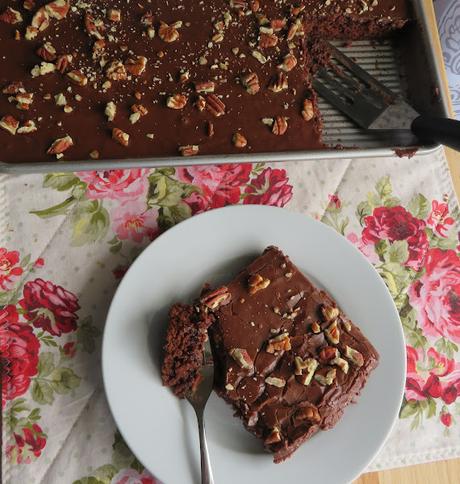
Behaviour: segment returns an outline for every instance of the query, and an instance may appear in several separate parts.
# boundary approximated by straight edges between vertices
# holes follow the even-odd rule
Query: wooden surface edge
[[[460,481],[460,458],[446,461],[440,461],[432,463],[363,474],[354,484],[394,484],[398,483],[411,484],[458,484]],[[445,147],[445,151],[457,198],[460,199],[460,153]],[[434,48],[437,56],[444,67],[444,62],[441,45],[438,33],[436,18],[432,0],[423,0],[426,4],[426,9],[431,30],[435,33],[434,38]],[[442,71],[442,81],[444,90],[449,93],[449,87],[445,67]],[[451,102],[450,105],[450,111],[453,116],[453,110]]]
[[[441,44],[438,33],[436,17],[432,0],[423,0],[426,5],[426,10],[431,31],[436,35],[433,35],[434,41],[434,46],[435,53],[443,67],[441,75],[442,79],[443,88],[445,92],[449,92],[449,86],[445,68],[444,65],[444,61]],[[452,177],[454,188],[458,199],[460,199],[460,153],[448,148],[444,148],[449,165],[450,172]],[[449,102],[449,107],[452,117],[454,114],[453,107],[451,102]]]

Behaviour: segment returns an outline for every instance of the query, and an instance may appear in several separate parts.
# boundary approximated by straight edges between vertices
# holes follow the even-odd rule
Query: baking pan
[[[139,167],[143,168],[224,163],[298,161],[332,159],[365,158],[393,156],[398,148],[410,148],[410,151],[425,154],[435,151],[440,145],[413,145],[412,136],[396,139],[394,135],[374,135],[360,129],[324,100],[320,100],[320,108],[324,122],[323,141],[329,146],[343,145],[346,149],[333,149],[229,155],[216,155],[189,157],[162,157],[125,159],[13,164],[0,163],[0,172],[13,174],[73,171],[117,169]],[[435,56],[434,47],[437,34],[430,29],[427,12],[428,2],[413,0],[412,5],[415,21],[392,39],[381,42],[357,41],[345,49],[346,54],[354,59],[365,69],[395,92],[405,95],[419,113],[443,117],[449,117],[449,94],[443,89],[442,74],[442,61]]]

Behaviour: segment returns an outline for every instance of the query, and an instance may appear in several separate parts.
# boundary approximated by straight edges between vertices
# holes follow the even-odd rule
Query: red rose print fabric
[[[436,438],[435,446],[453,446],[460,421],[460,273],[459,210],[453,198],[433,189],[429,195],[402,186],[395,190],[390,176],[373,176],[373,181],[350,186],[350,181],[344,180],[327,191],[336,174],[326,161],[324,170],[310,164],[312,171],[324,174],[324,179],[305,175],[303,165],[245,163],[171,168],[52,173],[43,176],[43,189],[49,197],[33,197],[24,223],[33,221],[37,238],[47,226],[60,227],[51,245],[40,244],[33,258],[19,248],[27,243],[18,240],[14,247],[0,247],[0,350],[2,377],[2,403],[5,426],[4,454],[7,468],[21,482],[32,482],[50,459],[56,468],[71,461],[66,453],[72,446],[84,455],[85,468],[70,464],[69,482],[76,484],[156,484],[160,482],[135,458],[114,427],[104,400],[102,418],[90,421],[86,430],[75,436],[72,426],[76,417],[83,427],[93,405],[93,392],[97,386],[101,332],[108,303],[114,288],[143,248],[167,229],[196,214],[234,204],[262,204],[305,211],[333,228],[361,251],[382,277],[398,309],[406,340],[407,358],[407,378],[397,429],[398,449],[412,441],[418,450],[421,442]],[[60,274],[59,256],[74,275]],[[91,267],[84,275],[77,271],[80,263]],[[104,422],[104,432],[100,432],[94,422]],[[61,475],[50,473],[55,482],[60,482]],[[62,438],[68,438],[68,447],[62,446]],[[392,454],[390,441],[384,451]],[[373,171],[386,170],[382,165]]]
[[[0,309],[0,352],[2,375],[2,407],[7,400],[11,400],[24,394],[30,386],[31,378],[37,374],[38,357],[40,345],[30,325],[19,322],[19,316],[15,305],[9,305]]]
[[[24,315],[35,327],[43,329],[53,335],[58,336],[75,330],[77,318],[76,312],[80,307],[76,296],[63,288],[54,284],[50,281],[45,281],[41,279],[28,282],[24,285],[23,298],[19,303],[24,310]]]
[[[411,305],[416,309],[419,323],[426,335],[437,337],[446,337],[457,343],[460,343],[460,260],[456,251],[435,248],[427,251],[425,263],[425,273],[410,286],[408,293]]]

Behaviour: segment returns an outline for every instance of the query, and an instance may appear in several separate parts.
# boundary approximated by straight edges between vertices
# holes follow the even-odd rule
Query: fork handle
[[[201,484],[214,484],[214,482],[208,449],[207,444],[203,412],[196,412],[199,430],[200,449],[201,461]]]
[[[421,140],[426,141],[439,143],[454,149],[460,152],[460,121],[444,118],[439,118],[421,115],[414,120],[411,127],[412,132]]]

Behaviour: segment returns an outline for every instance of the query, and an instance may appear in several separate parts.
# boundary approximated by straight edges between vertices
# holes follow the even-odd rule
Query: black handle
[[[422,141],[429,142],[440,143],[456,150],[460,152],[460,121],[444,118],[437,118],[422,115],[414,120],[411,127],[412,132]]]

